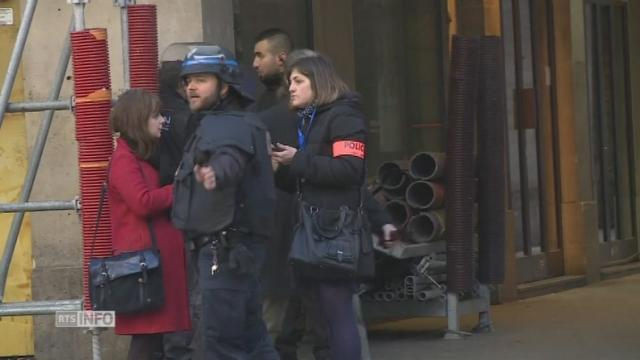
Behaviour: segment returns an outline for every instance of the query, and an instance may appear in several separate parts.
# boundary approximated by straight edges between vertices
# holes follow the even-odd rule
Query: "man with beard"
[[[279,359],[271,343],[263,320],[258,274],[264,261],[265,243],[273,223],[272,216],[275,197],[270,155],[270,146],[266,127],[251,114],[243,111],[253,101],[241,86],[242,74],[232,52],[219,46],[197,46],[191,50],[182,63],[180,75],[184,81],[187,98],[191,112],[184,135],[188,138],[184,147],[184,154],[175,176],[172,220],[177,227],[183,230],[193,249],[191,254],[197,261],[197,275],[202,304],[201,315],[201,341],[204,359]]]

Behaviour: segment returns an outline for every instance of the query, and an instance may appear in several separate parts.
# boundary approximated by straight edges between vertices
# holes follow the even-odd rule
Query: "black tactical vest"
[[[196,131],[187,142],[183,159],[176,173],[174,185],[174,201],[172,211],[172,219],[177,228],[193,233],[211,234],[229,227],[237,228],[259,235],[269,235],[271,230],[275,195],[269,148],[268,132],[262,123],[253,114],[244,112],[215,112],[204,117]],[[242,179],[239,184],[209,191],[196,181],[193,172],[194,164],[206,162],[221,147],[234,147],[249,155],[249,161],[246,165]]]

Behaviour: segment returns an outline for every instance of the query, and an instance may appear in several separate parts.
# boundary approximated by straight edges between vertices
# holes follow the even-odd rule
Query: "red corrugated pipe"
[[[156,6],[152,4],[142,4],[128,7],[129,41],[129,62],[130,84],[131,88],[140,88],[156,94],[159,92],[158,65],[158,46],[157,13]]]
[[[110,215],[110,210],[106,201],[103,207],[99,225],[97,222],[102,186],[106,179],[109,159],[113,151],[113,142],[109,126],[111,98],[111,90],[107,36],[106,29],[99,28],[85,30],[71,33],[74,82],[76,127],[76,137],[79,148],[80,193],[82,204],[81,216],[83,243],[83,294],[85,299],[89,300],[88,275],[88,263],[90,258],[111,255],[112,251]],[[85,308],[90,309],[90,301],[85,301]]]

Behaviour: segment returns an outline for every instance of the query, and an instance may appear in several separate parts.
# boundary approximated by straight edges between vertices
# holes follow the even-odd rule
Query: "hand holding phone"
[[[298,150],[296,148],[285,145],[279,143],[275,143],[272,149],[272,159],[283,165],[289,165]]]
[[[276,152],[280,152],[285,150],[285,148],[283,147],[278,143],[274,144],[272,144],[272,151]]]

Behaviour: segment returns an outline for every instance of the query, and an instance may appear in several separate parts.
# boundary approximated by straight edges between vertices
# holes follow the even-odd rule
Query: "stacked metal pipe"
[[[435,241],[441,239],[445,229],[445,214],[443,210],[445,195],[445,187],[440,181],[444,175],[445,161],[445,153],[419,152],[412,157],[406,170],[399,162],[385,162],[378,169],[378,179],[386,201],[385,207],[391,216],[395,225],[404,231],[404,239],[409,242],[422,243]]]
[[[439,300],[444,302],[447,286],[445,285],[446,279],[446,255],[442,254],[432,254],[423,257],[415,264],[411,268],[410,272],[403,275],[399,278],[395,277],[388,279],[381,284],[365,293],[364,298],[370,301],[388,302],[395,301],[416,301],[425,302]]]
[[[151,4],[129,5],[127,11],[129,38],[129,62],[130,84],[131,88],[135,88],[144,89],[155,94],[159,93],[158,63],[159,58],[158,49],[157,11],[156,5]]]
[[[112,255],[110,209],[106,202],[100,207],[103,185],[107,179],[108,163],[113,150],[113,142],[109,126],[109,120],[111,104],[111,89],[107,35],[106,29],[99,28],[80,31],[71,33],[75,102],[76,130],[79,152],[80,193],[82,205],[81,217],[83,240],[83,292],[85,299],[89,299],[88,282],[88,263],[90,258]],[[85,305],[88,309],[90,302]]]
[[[442,238],[446,227],[446,254],[433,254],[420,260],[415,274],[406,278],[403,286],[381,289],[371,292],[372,299],[382,301],[409,299],[424,301],[442,296],[445,292],[439,281],[446,281],[448,292],[457,293],[471,291],[474,285],[474,265],[478,263],[477,280],[484,284],[498,284],[504,281],[505,207],[505,165],[506,143],[505,91],[502,40],[496,37],[469,38],[454,35],[450,76],[446,165],[444,153],[416,153],[406,165],[400,161],[383,163],[378,169],[378,180],[386,208],[396,225],[403,230],[403,240],[415,243],[429,242]],[[446,189],[439,181],[444,176],[446,185]],[[477,225],[478,237],[473,236]],[[474,158],[477,149],[477,166]]]

